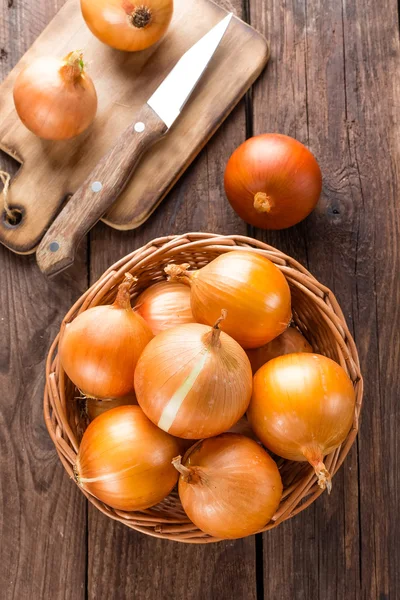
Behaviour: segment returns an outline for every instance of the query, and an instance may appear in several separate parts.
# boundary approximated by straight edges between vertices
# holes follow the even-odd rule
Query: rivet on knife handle
[[[184,54],[137,115],[134,123],[123,132],[113,147],[101,160],[84,183],[72,197],[46,233],[37,250],[37,261],[42,272],[49,276],[54,276],[74,262],[75,249],[83,237],[111,206],[123,190],[144,151],[164,134],[174,123],[214,54],[232,18],[230,13]]]

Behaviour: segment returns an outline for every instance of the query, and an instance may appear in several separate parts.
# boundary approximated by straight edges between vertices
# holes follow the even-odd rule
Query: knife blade
[[[76,191],[45,234],[36,252],[37,263],[42,272],[51,278],[73,264],[76,248],[82,239],[93,226],[113,204],[125,187],[144,152],[153,144],[166,134],[180,114],[216,51],[228,27],[233,16],[231,12],[189,49],[180,59],[146,103],[136,114],[132,124],[120,135],[115,144],[99,162],[80,188]]]

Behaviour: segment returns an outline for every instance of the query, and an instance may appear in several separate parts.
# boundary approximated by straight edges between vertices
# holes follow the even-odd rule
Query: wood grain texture
[[[0,586],[2,598],[24,600],[47,597],[83,600],[86,584],[86,504],[67,478],[47,434],[43,419],[42,402],[44,379],[44,363],[49,343],[57,331],[63,314],[75,296],[84,289],[84,280],[77,286],[71,279],[55,292],[51,290],[32,260],[14,256],[4,248],[0,248],[0,259],[2,270],[0,298],[0,390],[0,445],[1,449],[0,464],[1,481],[0,488]],[[75,278],[80,273],[75,269]]]
[[[54,219],[63,201],[75,192],[122,132],[132,123],[135,113],[148,99],[185,51],[225,16],[225,12],[209,0],[175,0],[174,16],[166,37],[156,46],[139,53],[122,53],[107,47],[93,36],[83,21],[78,0],[67,0],[65,6],[0,87],[0,147],[16,158],[22,165],[11,184],[9,196],[11,205],[23,212],[23,218],[17,227],[9,228],[0,218],[0,241],[18,253],[33,253],[45,230]],[[144,222],[244,94],[264,66],[268,57],[268,47],[264,38],[238,19],[233,19],[204,76],[168,136],[143,157],[132,180],[106,218],[107,224],[123,229],[131,229]],[[19,120],[15,111],[12,96],[13,83],[21,68],[35,57],[48,54],[65,56],[73,48],[82,48],[98,93],[98,113],[93,126],[76,139],[58,142],[41,140],[28,131]]]
[[[251,5],[251,21],[263,24],[264,30],[271,34],[271,58],[266,72],[262,77],[253,94],[253,133],[278,132],[290,135],[307,144],[307,95],[304,69],[305,37],[306,31],[304,2],[292,3],[283,10],[280,1],[271,2],[257,2]],[[263,583],[261,591],[261,598],[278,600],[307,600],[319,594],[319,555],[318,548],[321,532],[316,521],[314,504],[308,510],[302,513],[295,519],[270,532],[263,535]],[[307,226],[303,223],[296,227],[278,232],[262,232],[253,228],[248,228],[254,236],[267,241],[296,258],[303,264],[308,265],[307,242],[305,232]],[[264,106],[279,106],[279,110],[264,111]],[[335,478],[333,495],[337,494],[337,478]]]
[[[136,113],[132,124],[121,134],[115,144],[99,162],[82,185],[74,194],[52,224],[40,243],[36,253],[37,262],[42,272],[48,276],[54,276],[69,267],[73,263],[76,249],[82,239],[119,196],[128,183],[143,154],[156,142],[160,140],[167,131],[167,127],[160,117],[146,104]],[[136,124],[142,125],[143,130],[135,130]]]
[[[397,378],[398,345],[394,337],[399,325],[400,284],[397,241],[399,226],[398,193],[399,129],[395,111],[399,95],[399,55],[397,5],[389,0],[378,8],[373,2],[340,3],[305,0],[295,3],[265,2],[252,2],[252,22],[263,23],[263,31],[273,42],[271,50],[273,59],[254,96],[254,132],[280,131],[295,137],[309,146],[319,160],[324,177],[324,190],[317,209],[304,223],[285,232],[256,234],[303,261],[316,276],[334,291],[354,332],[362,363],[366,391],[358,450],[354,446],[333,483],[333,492],[329,498],[325,495],[297,519],[264,536],[264,598],[393,598],[399,590],[399,573],[395,566],[399,559],[398,528],[391,519],[398,496],[399,479],[397,430],[399,418],[393,381]],[[263,107],[279,104],[279,111],[267,112]]]
[[[400,79],[400,52],[397,22],[397,2],[387,0],[378,8],[373,1],[344,5],[343,24],[345,44],[347,145],[352,167],[349,173],[353,202],[358,204],[357,224],[355,231],[355,259],[352,267],[356,278],[353,299],[354,330],[365,372],[368,374],[366,403],[369,409],[364,413],[359,441],[360,515],[360,573],[363,592],[382,599],[396,598],[400,589],[400,548],[399,544],[400,528],[399,519],[392,520],[400,504],[399,489],[400,485],[399,438],[400,414],[398,396],[400,348],[397,335],[400,325],[400,268],[399,245],[400,220],[399,199],[400,132],[399,115]]]
[[[28,600],[43,598],[70,600],[84,600],[86,585],[86,504],[81,495],[69,481],[49,439],[43,420],[42,403],[44,380],[44,363],[49,344],[59,327],[62,317],[75,298],[81,294],[87,284],[84,260],[85,252],[80,252],[77,263],[56,289],[52,288],[40,273],[33,257],[19,257],[0,246],[0,487],[0,597],[5,600]],[[25,4],[16,5],[9,0],[0,0],[0,80],[2,80],[58,9],[62,2],[37,1],[34,12]],[[14,166],[0,157],[0,167],[11,170]]]

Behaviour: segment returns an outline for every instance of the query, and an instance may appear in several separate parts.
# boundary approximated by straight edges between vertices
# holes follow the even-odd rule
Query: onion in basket
[[[129,290],[134,278],[128,273],[119,288],[115,303],[111,305],[93,307],[83,312],[67,325],[61,340],[59,352],[62,365],[69,378],[86,396],[103,399],[108,398],[115,398],[131,394],[134,389],[134,371],[141,352],[153,336],[149,327],[141,316],[136,314],[131,307]]]
[[[161,333],[150,342],[139,359],[135,373],[135,390],[138,402],[145,413],[157,426],[175,436],[191,439],[207,438],[226,431],[239,420],[248,407],[252,388],[252,376],[250,363],[244,351],[237,342],[218,328],[225,315],[218,319],[213,328],[197,323],[182,325]]]
[[[74,470],[75,479],[82,488],[113,508],[127,511],[142,510],[158,503],[170,493],[176,482],[178,475],[171,462],[180,449],[178,441],[158,428],[148,420],[139,406],[123,406],[113,409],[97,417],[86,430],[83,436]]]
[[[88,418],[91,421],[105,412],[106,412],[120,406],[131,405],[137,405],[136,396],[133,394],[129,396],[124,396],[119,398],[105,399],[101,400],[96,398],[85,398],[85,411]]]
[[[136,312],[142,316],[148,324],[155,335],[165,330],[181,324],[190,323],[194,322],[190,304],[190,289],[183,284],[175,282],[170,282],[162,281],[149,287],[143,292],[138,297],[134,308]]]
[[[244,348],[255,348],[267,343],[280,334],[288,327],[291,317],[291,301],[289,287],[284,276],[270,260],[254,252],[232,251],[221,255],[202,268],[196,271],[188,271],[189,265],[169,265],[164,269],[170,279],[181,281],[191,286],[191,306],[194,317],[198,322],[211,325],[217,320],[222,308],[229,312],[226,319],[221,325],[221,329],[230,335]]]
[[[282,481],[276,464],[263,448],[253,440],[238,434],[226,433],[217,437],[199,441],[187,452],[182,462],[180,456],[174,459],[173,464],[180,473],[179,484],[179,495],[184,510],[196,526],[203,531],[218,538],[238,538],[253,534],[261,529],[270,521],[279,505],[282,494]]]
[[[331,476],[324,464],[324,457],[340,446],[347,436],[353,422],[355,406],[355,394],[352,382],[342,367],[327,357],[315,354],[299,353],[282,356],[270,361],[258,370],[254,378],[253,393],[248,412],[250,423],[257,436],[266,447],[276,454],[292,461],[307,461],[313,466],[318,478],[319,487],[331,490]]]
[[[313,351],[311,346],[296,327],[289,327],[280,335],[265,345],[259,348],[249,349],[246,352],[248,356],[254,373],[269,360],[287,354],[303,352],[311,352]]]

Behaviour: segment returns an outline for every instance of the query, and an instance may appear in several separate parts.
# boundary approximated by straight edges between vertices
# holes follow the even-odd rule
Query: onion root
[[[257,212],[264,213],[269,213],[271,210],[271,198],[264,192],[257,192],[254,196],[254,205],[253,203],[254,208]]]
[[[313,466],[318,479],[318,483],[319,487],[323,490],[327,489],[329,495],[332,489],[332,485],[331,476],[329,472],[322,461]]]
[[[152,20],[152,12],[149,7],[143,6],[138,6],[133,11],[130,16],[130,20],[132,24],[135,28],[140,29],[144,28],[150,24]]]
[[[303,452],[304,456],[314,469],[316,475],[317,475],[319,487],[323,490],[327,489],[329,495],[332,489],[332,485],[331,476],[329,472],[326,468],[320,450],[312,450],[308,449]]]

